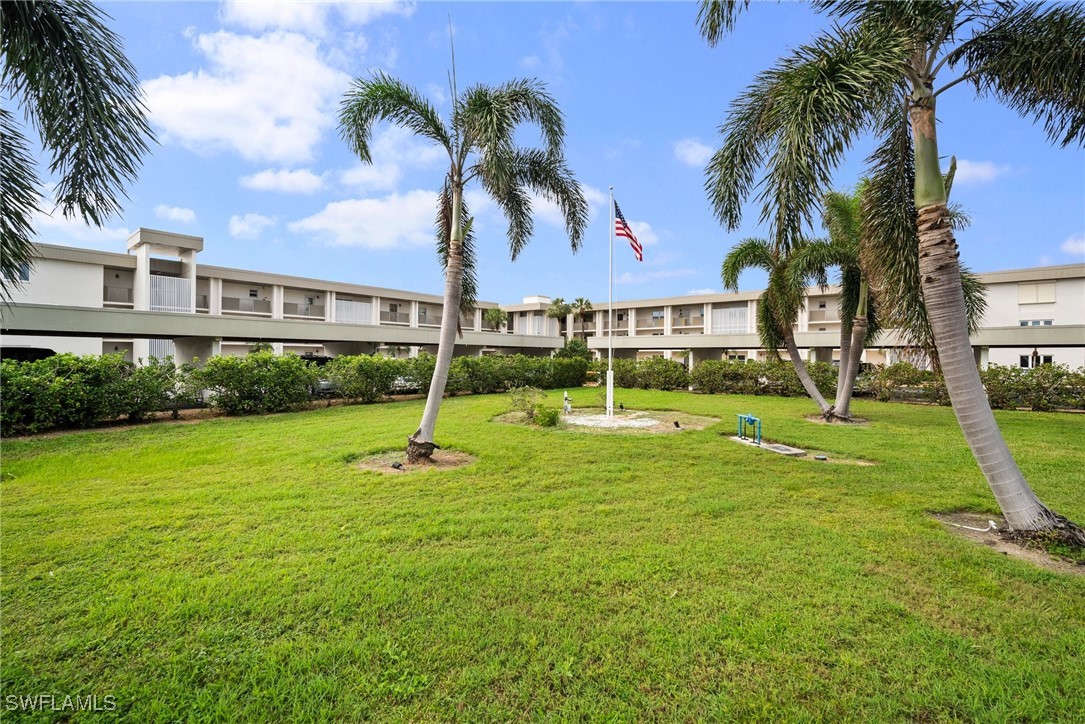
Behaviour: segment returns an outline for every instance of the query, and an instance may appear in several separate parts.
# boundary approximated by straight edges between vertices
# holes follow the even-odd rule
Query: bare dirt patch
[[[366,456],[351,462],[356,469],[395,475],[422,472],[434,470],[449,470],[472,464],[477,460],[476,456],[461,451],[437,449],[428,461],[415,463],[407,463],[405,450],[397,450],[387,451]]]
[[[1002,516],[998,515],[966,512],[934,513],[932,517],[942,523],[947,530],[976,543],[987,546],[1004,555],[1023,560],[1043,568],[1062,573],[1085,576],[1085,565],[1079,564],[1054,556],[1035,546],[1027,546],[1002,535],[1009,530]],[[993,530],[989,529],[992,521],[997,525]]]
[[[720,422],[719,418],[694,415],[677,411],[658,410],[638,411],[630,410],[616,411],[611,419],[605,418],[605,408],[574,408],[571,413],[562,414],[558,424],[553,429],[557,429],[592,434],[671,434],[689,430],[700,430]],[[523,412],[513,411],[494,418],[496,422],[533,426]]]
[[[808,415],[804,417],[808,421],[820,424],[836,425],[862,427],[869,425],[869,420],[863,418],[853,417],[849,419],[832,418],[827,419],[820,415]]]

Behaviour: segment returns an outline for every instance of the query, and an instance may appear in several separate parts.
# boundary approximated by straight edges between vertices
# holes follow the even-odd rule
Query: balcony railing
[[[107,304],[120,304],[131,305],[133,302],[133,289],[125,287],[117,287],[103,286],[103,302]]]
[[[192,305],[192,280],[185,278],[151,274],[150,279],[150,301],[149,308],[153,311],[178,312],[190,313],[194,312]]]
[[[222,299],[222,311],[225,313],[237,313],[258,314],[270,316],[272,312],[270,301],[250,298],[222,297]]]
[[[840,321],[837,310],[819,309],[809,311],[809,321],[814,322],[835,322]]]
[[[410,324],[410,314],[401,312],[393,312],[385,310],[381,310],[379,318],[381,322],[387,322],[397,324]]]
[[[337,323],[350,324],[372,324],[371,311],[371,304],[367,302],[358,302],[351,300],[343,300],[337,299],[335,302],[335,320]]]
[[[209,310],[209,294],[196,294],[196,304],[197,310],[203,310],[205,311]]]
[[[664,320],[660,318],[647,319],[639,318],[636,323],[638,329],[645,329],[663,327],[664,325]]]
[[[440,326],[442,322],[442,315],[424,314],[418,314],[418,324],[425,326]]]
[[[283,307],[283,312],[284,316],[291,316],[324,319],[325,309],[324,305],[319,305],[304,303],[298,303],[284,302]]]
[[[684,317],[677,317],[672,319],[672,327],[704,327],[704,317],[694,317],[690,318]]]

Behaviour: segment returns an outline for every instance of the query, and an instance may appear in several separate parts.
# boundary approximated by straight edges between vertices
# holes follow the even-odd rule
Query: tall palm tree
[[[38,130],[42,147],[50,156],[49,173],[59,179],[54,192],[57,205],[65,217],[76,217],[98,226],[119,210],[125,184],[134,181],[153,135],[145,119],[146,113],[136,71],[125,57],[121,40],[103,22],[107,16],[86,0],[5,1],[0,16],[0,50],[3,66],[0,89],[6,98],[14,100],[26,119]],[[33,265],[33,216],[38,210],[42,187],[26,138],[7,105],[0,107],[0,196],[4,201],[0,221],[0,296],[9,300],[21,268]]]
[[[821,287],[827,283],[825,269],[831,258],[832,250],[827,242],[799,240],[785,250],[763,239],[747,238],[732,247],[723,261],[721,275],[723,287],[737,292],[740,274],[747,269],[758,268],[768,272],[767,284],[758,301],[758,330],[762,345],[773,354],[784,347],[801,383],[809,396],[814,400],[823,416],[833,417],[832,408],[814,382],[799,352],[793,329],[807,296],[808,281],[815,280]]]
[[[545,314],[549,318],[558,320],[559,326],[559,333],[568,316],[572,311],[572,306],[561,297],[557,297],[552,300]]]
[[[386,120],[419,134],[447,152],[449,163],[439,194],[437,220],[438,253],[445,270],[444,308],[436,364],[421,423],[415,433],[408,438],[407,459],[414,462],[431,456],[435,447],[434,432],[453,354],[459,316],[451,310],[462,309],[465,297],[472,301],[476,287],[472,222],[464,197],[465,186],[476,180],[501,209],[508,221],[509,256],[514,261],[533,235],[531,191],[557,204],[562,211],[573,250],[578,250],[587,223],[589,206],[563,156],[564,120],[560,110],[540,81],[519,78],[497,86],[474,85],[459,94],[452,72],[452,111],[446,123],[431,103],[410,86],[380,71],[365,79],[355,79],[340,105],[340,127],[343,137],[363,162],[371,163],[370,144],[372,131],[376,123]],[[539,126],[546,147],[539,149],[518,147],[515,143],[517,128],[526,122]]]
[[[1042,122],[1048,139],[1063,146],[1085,143],[1085,9],[1074,4],[1007,3],[996,0],[893,2],[874,0],[815,0],[813,7],[834,17],[835,25],[767,70],[735,101],[721,129],[725,142],[708,164],[706,187],[720,222],[731,229],[739,224],[743,203],[758,183],[758,169],[766,167],[758,198],[774,244],[785,247],[801,237],[845,152],[862,135],[873,131],[882,140],[871,158],[871,222],[898,244],[907,243],[907,228],[916,229],[921,290],[947,388],[961,429],[1011,528],[1020,531],[1054,530],[1085,546],[1085,532],[1048,509],[1032,491],[1009,451],[988,404],[970,346],[965,302],[945,183],[938,161],[936,102],[940,94],[967,83],[978,96],[1000,100],[1021,115]],[[698,19],[703,36],[713,45],[732,29],[749,0],[702,0]]]
[[[582,297],[577,297],[572,303],[572,309],[576,319],[580,321],[581,331],[586,342],[587,335],[583,327],[585,318],[588,312],[592,311],[593,307],[591,301]]]

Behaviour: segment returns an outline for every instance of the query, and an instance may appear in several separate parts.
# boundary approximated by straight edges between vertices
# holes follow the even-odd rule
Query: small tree
[[[580,330],[586,340],[587,335],[584,329],[584,321],[587,313],[593,311],[592,303],[587,298],[579,297],[574,300],[572,304],[572,308],[575,320],[580,322]]]
[[[508,314],[504,310],[495,307],[486,309],[483,313],[483,319],[485,324],[495,331],[499,331],[501,327],[507,324],[508,318]]]

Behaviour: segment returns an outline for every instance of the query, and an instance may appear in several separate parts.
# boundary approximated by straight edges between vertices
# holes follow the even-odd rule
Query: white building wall
[[[79,337],[32,336],[24,335],[3,335],[2,342],[3,347],[33,347],[50,349],[59,354],[69,353],[79,355],[98,355],[103,353],[103,338]]]
[[[42,304],[101,308],[103,304],[103,266],[99,265],[51,259],[38,259],[31,269],[29,282],[22,282],[21,289],[13,290],[12,299],[13,303]]]

